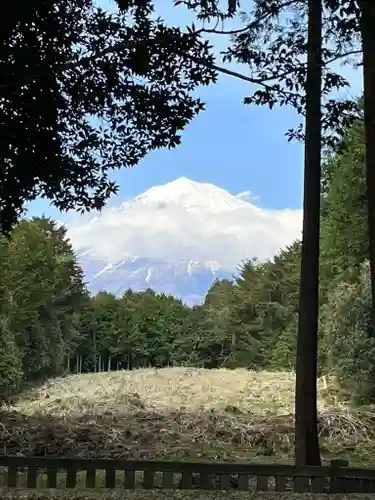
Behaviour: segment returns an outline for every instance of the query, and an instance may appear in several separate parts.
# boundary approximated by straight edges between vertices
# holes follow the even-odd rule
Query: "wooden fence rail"
[[[351,468],[346,460],[333,460],[330,465],[318,467],[299,467],[291,465],[242,464],[232,463],[163,462],[159,461],[132,461],[112,459],[97,459],[0,456],[0,468],[3,477],[2,486],[9,488],[22,487],[34,489],[38,488],[95,488],[102,487],[112,489],[118,488],[135,489],[139,487],[147,489],[179,489],[264,491],[287,492],[285,491],[323,493],[375,493],[375,469],[367,469]]]

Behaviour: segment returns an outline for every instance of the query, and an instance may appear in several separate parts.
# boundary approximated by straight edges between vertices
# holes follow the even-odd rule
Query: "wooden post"
[[[342,459],[332,459],[330,464],[331,464],[330,488],[330,493],[345,493],[346,488],[345,487],[345,482],[346,484],[345,478],[337,477],[337,473],[341,467],[348,467],[349,465],[348,460]]]

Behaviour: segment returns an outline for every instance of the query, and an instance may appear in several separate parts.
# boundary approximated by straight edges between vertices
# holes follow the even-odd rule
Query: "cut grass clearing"
[[[21,412],[33,414],[37,411],[46,411],[60,416],[71,415],[76,411],[90,411],[94,408],[102,412],[108,410],[122,411],[128,407],[128,398],[137,395],[146,407],[162,409],[187,409],[193,413],[204,408],[222,410],[229,406],[234,406],[255,414],[268,415],[282,415],[291,413],[293,404],[294,376],[287,372],[252,372],[240,369],[236,370],[219,369],[215,370],[184,368],[167,368],[165,369],[145,369],[104,373],[76,375],[58,379],[31,393],[19,401],[18,407]],[[44,397],[48,392],[49,400]],[[324,406],[324,399],[319,402]]]
[[[30,455],[42,445],[48,445],[47,454],[52,456],[174,460],[201,460],[284,462],[290,462],[293,452],[294,421],[293,417],[294,395],[294,375],[286,372],[275,373],[220,369],[212,370],[181,368],[151,369],[107,373],[74,375],[51,381],[40,388],[23,395],[13,407],[3,408],[1,412],[0,441],[6,444],[7,454]],[[355,410],[344,404],[332,404],[333,384],[327,388],[319,382],[320,437],[324,459],[348,458],[353,465],[366,464],[371,456],[375,437],[375,412],[370,408]],[[134,493],[127,492],[128,498],[192,498],[188,493],[180,492],[165,494],[160,492]],[[206,493],[198,495],[195,491],[194,498],[212,498]],[[223,498],[244,498],[240,493],[233,497],[226,493]],[[251,497],[245,498],[263,498],[264,493]],[[216,491],[215,498],[221,498]]]

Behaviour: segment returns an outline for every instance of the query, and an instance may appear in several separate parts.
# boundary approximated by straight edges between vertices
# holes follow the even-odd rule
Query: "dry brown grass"
[[[293,425],[294,376],[290,373],[251,372],[246,370],[170,368],[158,370],[151,369],[71,376],[51,381],[42,387],[22,396],[15,407],[3,409],[0,430],[0,441],[7,442],[7,453],[30,453],[38,443],[48,443],[50,455],[65,455],[141,458],[249,460],[258,458],[262,460],[285,460],[293,449]],[[344,449],[368,442],[373,433],[375,414],[369,409],[362,413],[353,411],[343,404],[333,406],[325,382],[319,384],[319,406],[323,449],[329,459],[329,452],[337,453],[337,442]]]
[[[104,457],[132,459],[217,460],[235,461],[286,462],[292,457],[294,428],[293,410],[294,376],[290,373],[251,372],[244,370],[211,370],[180,368],[152,369],[72,376],[55,380],[22,396],[13,408],[3,408],[0,417],[0,441],[6,443],[8,454],[31,454],[39,444],[48,444],[48,455],[59,456]],[[319,385],[319,403],[321,442],[324,459],[349,457],[352,463],[366,463],[366,453],[370,453],[375,435],[375,412],[370,408],[354,411],[344,404],[332,403],[335,390],[331,381],[321,381]],[[147,493],[129,494],[129,498],[188,499],[190,493]],[[233,497],[226,494],[223,498],[245,498],[235,493]],[[200,496],[194,493],[195,497],[209,499],[210,495]],[[257,495],[246,498],[261,498],[265,495]],[[216,491],[215,498],[221,498]]]
[[[93,374],[74,375],[53,381],[19,402],[18,407],[20,411],[30,414],[47,411],[60,416],[71,416],[73,412],[90,411],[94,410],[101,412],[108,410],[122,411],[127,409],[129,398],[136,394],[147,408],[168,409],[188,409],[192,412],[208,409],[222,410],[229,406],[236,406],[246,411],[257,414],[286,414],[292,411],[293,401],[294,377],[288,372],[274,373],[219,369],[213,370],[182,368],[169,368],[160,370],[150,369]],[[48,392],[50,399],[43,397]]]
[[[19,402],[18,409],[23,412],[32,415],[38,412],[46,412],[60,416],[70,416],[75,412],[89,411],[102,412],[108,410],[117,411],[126,410],[130,398],[136,394],[147,408],[168,409],[187,409],[192,412],[208,409],[223,410],[229,406],[238,407],[243,411],[257,415],[285,415],[293,412],[294,394],[294,375],[288,372],[253,372],[243,369],[232,370],[222,369],[213,370],[185,368],[168,368],[164,369],[142,369],[129,372],[123,371],[107,373],[74,375],[52,381],[40,389],[29,394]],[[324,395],[326,391],[323,382],[320,382],[319,407],[324,408],[329,406]],[[46,393],[50,395],[49,399],[44,398]]]

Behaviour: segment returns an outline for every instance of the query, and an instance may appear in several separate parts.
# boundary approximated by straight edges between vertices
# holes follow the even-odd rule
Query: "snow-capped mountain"
[[[84,269],[90,289],[94,292],[104,289],[119,294],[129,288],[136,290],[151,288],[157,291],[174,294],[191,303],[200,302],[215,278],[231,278],[242,261],[255,256],[261,259],[272,257],[277,250],[299,237],[301,225],[301,210],[272,210],[260,208],[248,201],[250,193],[245,191],[236,196],[212,184],[196,182],[185,178],[180,178],[167,184],[153,187],[145,192],[112,208],[107,208],[89,219],[81,218],[68,225],[69,235]]]
[[[162,260],[141,258],[125,260],[115,263],[107,263],[103,268],[103,261],[90,260],[84,257],[80,259],[90,283],[89,289],[94,293],[102,290],[106,290],[115,294],[121,294],[128,288],[139,291],[149,288],[165,293],[174,295],[179,297],[189,304],[200,302],[213,282],[217,278],[232,278],[233,272],[223,269],[217,269],[209,263],[187,262],[168,263]]]

